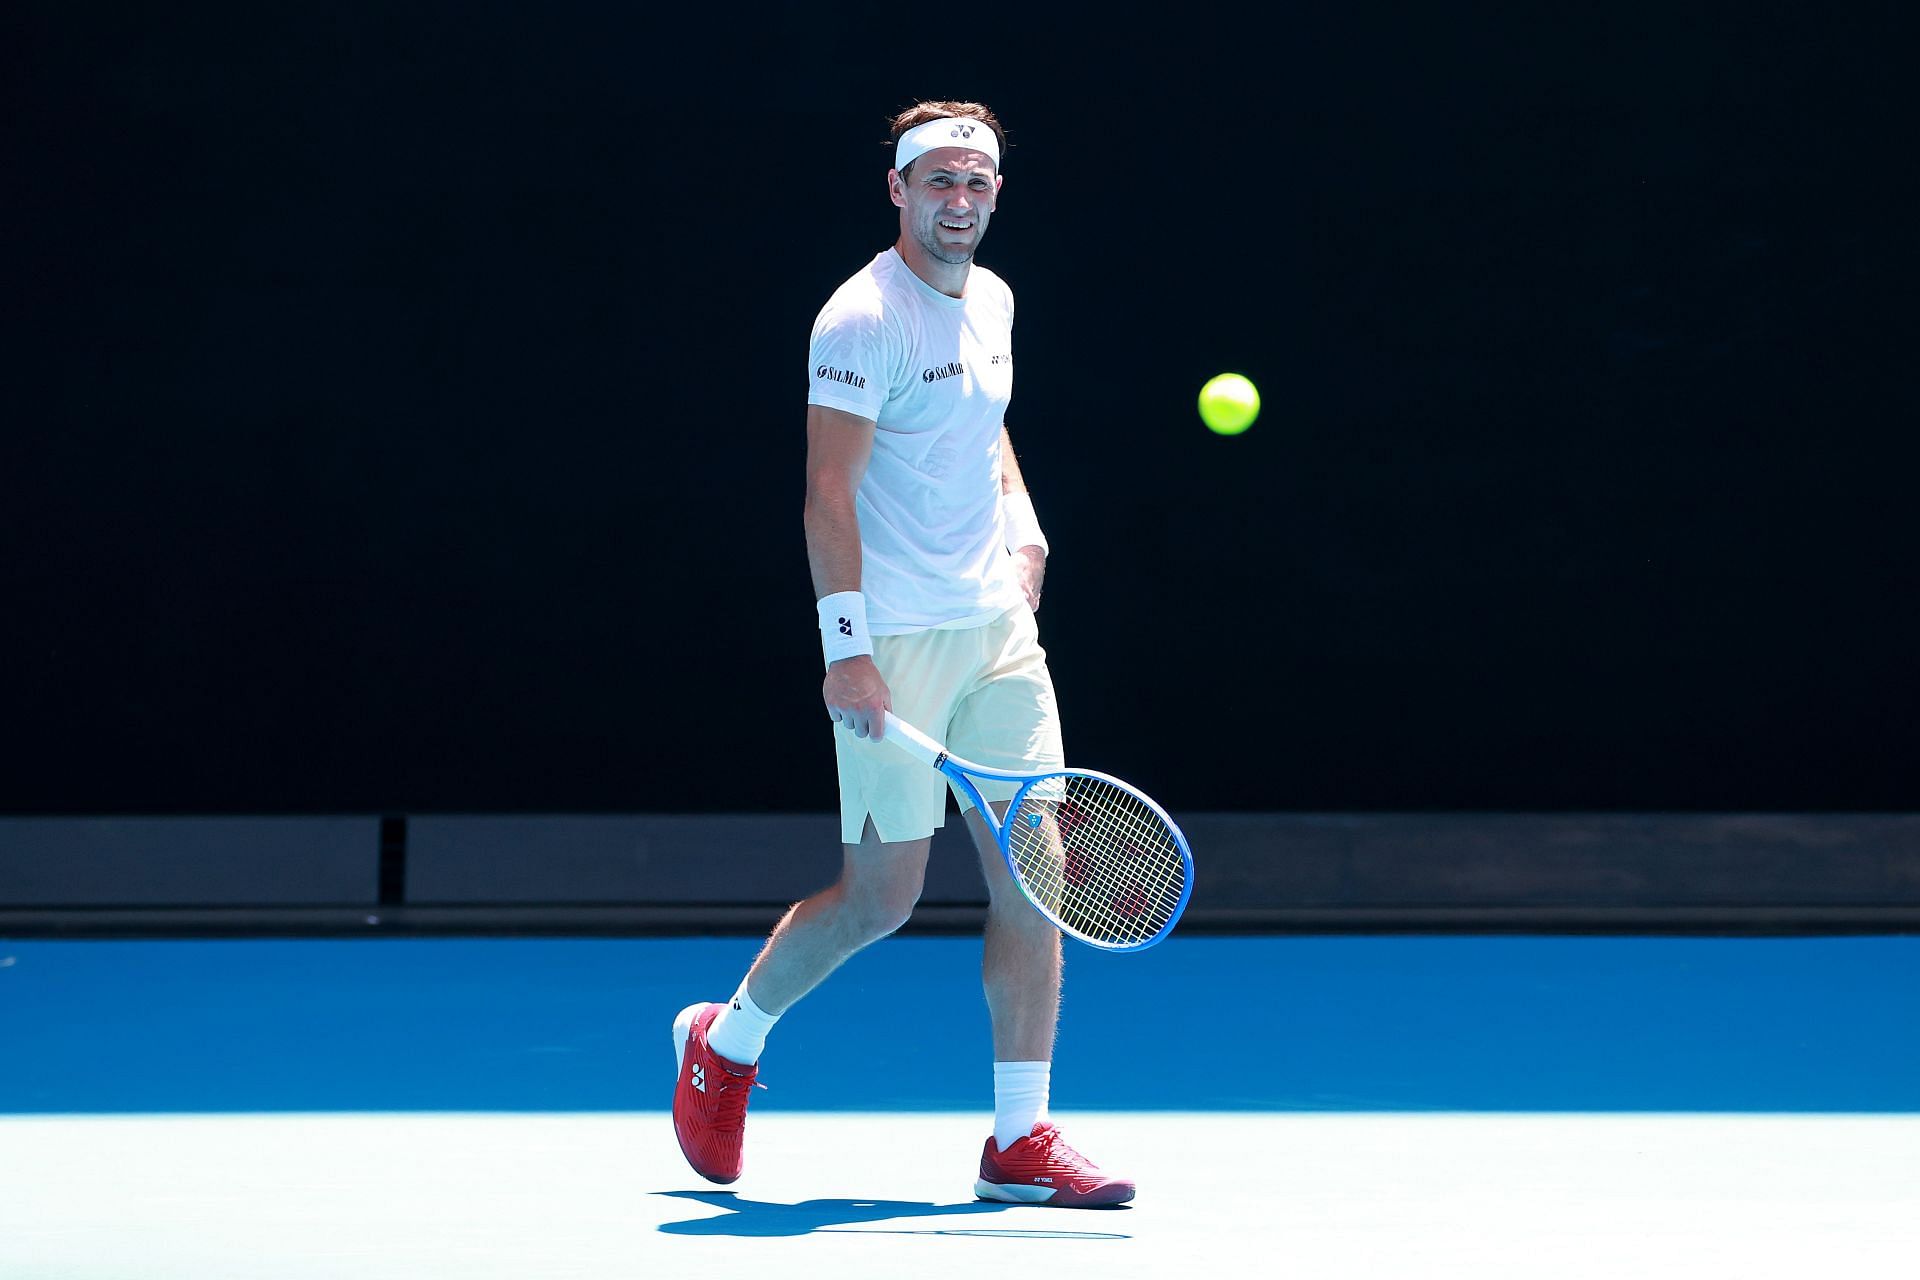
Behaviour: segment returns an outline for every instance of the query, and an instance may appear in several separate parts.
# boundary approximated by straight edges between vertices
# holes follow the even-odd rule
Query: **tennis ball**
[[[1222,373],[1208,380],[1201,389],[1198,400],[1199,414],[1206,426],[1216,434],[1227,436],[1240,434],[1252,425],[1259,413],[1260,399],[1257,389],[1247,377],[1237,373]]]

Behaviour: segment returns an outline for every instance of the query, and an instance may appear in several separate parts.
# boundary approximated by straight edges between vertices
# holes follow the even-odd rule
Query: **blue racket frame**
[[[1111,775],[1088,769],[1069,768],[1038,773],[1006,771],[983,766],[952,755],[943,745],[892,713],[885,712],[884,738],[935,769],[964,791],[992,833],[1014,884],[1030,904],[1065,934],[1098,949],[1119,953],[1137,952],[1156,945],[1170,935],[1183,914],[1192,893],[1194,866],[1190,848],[1183,832],[1163,807],[1136,787]],[[1032,789],[1048,781],[1074,776],[1095,778],[1125,791],[1165,823],[1184,864],[1180,894],[1164,925],[1151,937],[1138,942],[1116,943],[1089,937],[1062,921],[1056,913],[1035,897],[1024,881],[1012,853],[1008,824],[1001,822],[972,779],[1022,784],[1006,808],[1009,815],[1019,811],[1022,801]]]

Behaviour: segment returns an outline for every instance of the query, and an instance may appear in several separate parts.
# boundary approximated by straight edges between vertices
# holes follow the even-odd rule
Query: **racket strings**
[[[1177,837],[1159,814],[1131,790],[1102,778],[1070,774],[1033,786],[1009,818],[1009,845],[1015,870],[1032,895],[1069,931],[1091,940],[1121,946],[1154,938],[1167,927],[1183,898],[1188,866]]]

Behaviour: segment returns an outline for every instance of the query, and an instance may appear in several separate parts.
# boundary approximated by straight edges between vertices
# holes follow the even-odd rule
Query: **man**
[[[673,1026],[680,1069],[673,1108],[678,1139],[694,1170],[718,1183],[740,1176],[745,1113],[768,1032],[778,1017],[859,949],[899,929],[919,898],[933,831],[944,823],[946,782],[883,738],[887,710],[941,738],[958,755],[1003,769],[1059,767],[1063,757],[1054,693],[1035,624],[1048,552],[1003,424],[1012,388],[1012,294],[999,278],[972,261],[998,203],[1003,130],[981,103],[923,102],[895,117],[889,195],[899,210],[899,239],[835,292],[818,315],[811,339],[805,532],[826,657],[823,699],[835,726],[845,860],[837,883],[795,905],[780,922],[729,1003],[690,1005]],[[984,1145],[976,1194],[988,1199],[1073,1206],[1113,1205],[1133,1198],[1134,1184],[1103,1173],[1065,1143],[1046,1115],[1061,976],[1060,935],[1015,889],[987,826],[960,796],[991,893],[982,970],[994,1039],[995,1129]],[[1002,813],[1014,786],[983,792]]]

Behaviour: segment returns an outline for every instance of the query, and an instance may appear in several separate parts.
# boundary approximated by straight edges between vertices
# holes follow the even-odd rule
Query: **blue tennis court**
[[[721,1190],[688,1172],[670,1136],[668,1021],[686,1000],[717,994],[751,960],[758,939],[507,938],[358,940],[22,941],[0,943],[0,1274],[12,1280],[117,1276],[627,1276],[651,1273],[953,1274],[1033,1258],[1124,1275],[1265,1251],[1314,1275],[1618,1274],[1622,1269],[1716,1275],[1884,1274],[1920,1219],[1920,938],[1180,937],[1139,956],[1071,950],[1053,1105],[1076,1144],[1140,1181],[1133,1207],[1088,1213],[975,1203],[969,1188],[992,1092],[976,939],[903,936],[872,947],[788,1015],[769,1042],[741,1182]],[[1219,1023],[1233,1007],[1235,1043],[1221,1044]]]
[[[1099,1110],[1920,1112],[1920,938],[1242,937],[1181,937],[1136,956],[1071,949],[1055,1084],[1056,1106]],[[13,1114],[388,1111],[628,1111],[664,1108],[672,1087],[666,1025],[685,1002],[723,995],[756,954],[759,939],[414,939],[378,940],[17,941],[5,945],[0,993],[10,1051],[0,1058],[0,1110]],[[976,938],[895,937],[866,950],[793,1010],[771,1041],[755,1117],[783,1111],[970,1110],[990,1106],[989,1050]],[[1208,1028],[1232,1003],[1264,1011],[1236,1024],[1259,1035],[1220,1062],[1208,1047]]]

